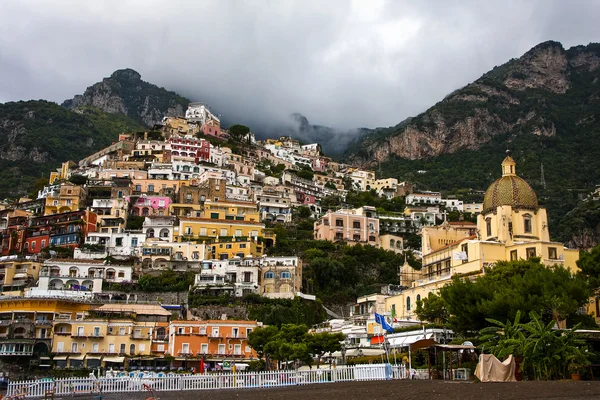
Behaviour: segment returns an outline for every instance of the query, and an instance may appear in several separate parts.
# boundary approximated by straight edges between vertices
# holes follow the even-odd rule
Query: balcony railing
[[[229,339],[246,339],[247,337],[247,335],[243,334],[233,334],[225,336],[227,337],[225,338]]]

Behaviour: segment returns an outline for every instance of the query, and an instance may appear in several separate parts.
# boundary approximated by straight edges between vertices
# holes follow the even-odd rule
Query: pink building
[[[131,215],[138,216],[165,216],[169,215],[169,206],[172,200],[168,197],[150,196],[142,196],[137,198],[133,197],[134,204],[131,204]],[[131,202],[130,198],[125,197],[127,201]]]
[[[337,241],[356,242],[378,246],[380,241],[379,232],[379,220],[377,216],[375,207],[367,206],[355,209],[344,209],[333,212],[331,210],[314,223],[314,238],[318,240]]]

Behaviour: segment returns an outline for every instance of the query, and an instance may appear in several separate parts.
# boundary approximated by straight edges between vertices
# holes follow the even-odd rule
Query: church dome
[[[521,209],[538,210],[537,194],[525,180],[516,175],[515,162],[510,156],[507,156],[502,163],[502,170],[503,176],[492,183],[485,193],[483,205],[483,214],[495,211],[498,206],[510,206],[516,209]]]

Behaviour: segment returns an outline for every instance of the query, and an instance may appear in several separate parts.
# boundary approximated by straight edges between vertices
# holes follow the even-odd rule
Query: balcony
[[[227,335],[226,338],[229,339],[247,339],[247,335],[239,333],[240,334],[235,334]]]
[[[133,340],[149,340],[150,338],[150,336],[148,334],[145,338],[143,335],[139,334],[131,334],[130,337]]]
[[[208,336],[210,338],[220,339],[224,336],[220,333],[216,332],[211,332],[213,333],[209,333]]]

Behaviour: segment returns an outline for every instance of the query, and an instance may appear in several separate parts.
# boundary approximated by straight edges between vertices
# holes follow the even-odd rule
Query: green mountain
[[[63,106],[70,109],[76,109],[80,107],[95,107],[105,112],[113,114],[123,114],[149,127],[161,121],[164,116],[183,116],[190,101],[176,93],[143,81],[139,73],[131,69],[124,69],[116,71],[109,77],[87,88],[83,95],[77,95],[72,99],[64,101]]]
[[[533,48],[521,57],[493,69],[474,82],[452,93],[423,113],[392,128],[365,131],[347,150],[345,158],[362,165],[380,170],[382,176],[391,176],[414,181],[419,187],[452,192],[460,188],[485,190],[492,181],[500,176],[500,163],[508,148],[517,162],[517,172],[530,182],[549,211],[552,237],[569,242],[572,238],[559,221],[577,205],[580,196],[592,190],[600,181],[600,43],[574,47],[566,50],[558,42],[545,42]]]
[[[0,198],[24,196],[30,191],[35,181],[42,176],[48,177],[50,171],[60,166],[62,162],[69,160],[77,161],[108,145],[117,140],[118,134],[131,131],[139,131],[145,129],[140,123],[120,114],[109,114],[90,107],[85,107],[72,111],[51,102],[43,101],[21,101],[0,104]]]

